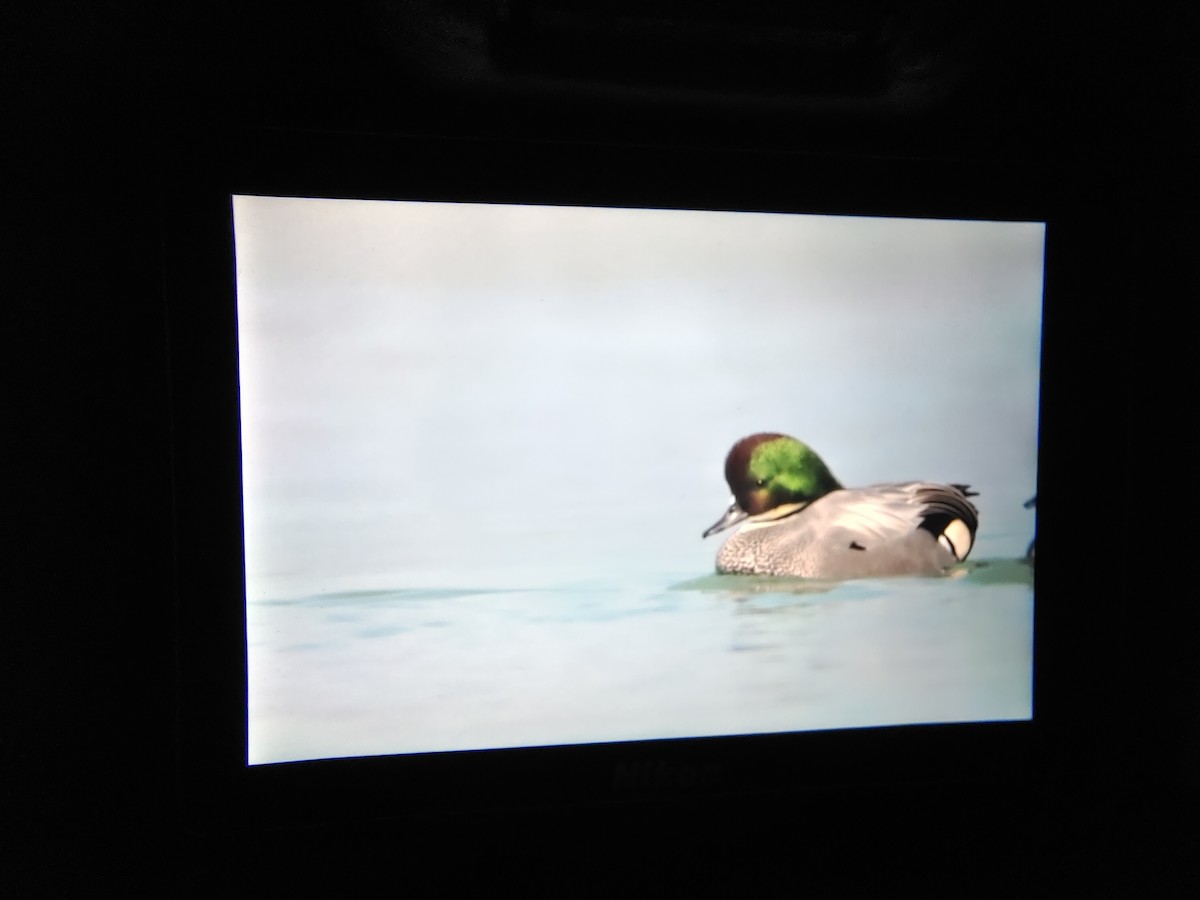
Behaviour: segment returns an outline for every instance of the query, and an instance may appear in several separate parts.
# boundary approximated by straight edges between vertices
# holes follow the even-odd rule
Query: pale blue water
[[[1028,223],[977,223],[237,198],[237,232],[252,761],[1030,716],[1032,585],[1021,558],[1034,531],[1034,513],[1022,504],[1035,493],[1043,227]],[[812,445],[847,486],[918,479],[968,483],[977,491],[982,526],[970,561],[992,563],[956,578],[910,578],[798,587],[711,576],[720,538],[699,538],[728,506],[723,457],[741,436],[765,430],[789,432]]]
[[[910,723],[1024,719],[1031,715],[1032,577],[1024,562],[996,562],[953,578],[906,578],[811,585],[714,575],[671,586],[619,581],[544,590],[404,590],[349,593],[250,603],[252,761],[768,732]]]

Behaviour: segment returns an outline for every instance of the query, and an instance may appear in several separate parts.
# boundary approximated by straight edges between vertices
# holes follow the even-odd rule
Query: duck
[[[966,485],[917,481],[878,484],[861,488],[845,488],[811,447],[789,435],[765,431],[737,440],[725,459],[725,477],[733,496],[725,514],[702,534],[703,538],[734,528],[715,558],[717,573],[839,580],[917,574],[942,574],[965,561],[973,546],[978,527],[978,511],[969,498],[979,495]]]

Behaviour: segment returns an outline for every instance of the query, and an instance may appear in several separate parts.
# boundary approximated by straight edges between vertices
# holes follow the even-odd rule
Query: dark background
[[[9,391],[4,442],[7,571],[3,600],[5,880],[17,896],[103,890],[187,895],[294,887],[441,891],[460,886],[585,894],[673,887],[721,892],[861,889],[978,892],[1046,887],[1146,893],[1195,883],[1200,789],[1200,702],[1195,683],[1192,440],[1197,218],[1197,14],[1182,6],[1119,5],[1072,14],[1040,4],[683,2],[347,2],[323,13],[284,6],[47,4],[2,14],[3,308]],[[1109,670],[1079,673],[1078,688],[1096,713],[1066,774],[962,796],[936,789],[752,807],[683,810],[676,806],[496,813],[203,838],[182,827],[174,782],[175,659],[169,378],[158,187],[201,167],[213,140],[266,129],[526,138],[682,147],[777,149],[829,156],[1055,163],[1112,196],[1134,249],[1132,260],[1094,259],[1095,300],[1072,312],[1082,324],[1104,321],[1119,382],[1095,383],[1094,355],[1072,386],[1104,435],[1080,470],[1105,475],[1079,528],[1108,528],[1103,513],[1127,523],[1125,596],[1101,605],[1076,597],[1079,643],[1106,648]]]

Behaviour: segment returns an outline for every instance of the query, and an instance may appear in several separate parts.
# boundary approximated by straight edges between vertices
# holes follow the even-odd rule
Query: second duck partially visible
[[[738,525],[718,553],[716,564],[717,572],[754,575],[791,576],[839,580],[910,574],[937,574],[966,559],[972,547],[978,526],[978,511],[968,498],[977,495],[965,485],[922,482],[886,483],[855,489],[844,489],[817,454],[796,438],[776,433],[760,433],[738,440],[727,456],[724,474],[734,497],[724,517],[704,532],[703,538]]]

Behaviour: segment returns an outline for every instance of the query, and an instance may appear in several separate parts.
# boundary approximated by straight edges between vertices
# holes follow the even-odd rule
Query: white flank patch
[[[966,524],[960,519],[955,519],[947,525],[937,540],[944,546],[960,561],[966,558],[972,546],[972,540],[970,531]]]

